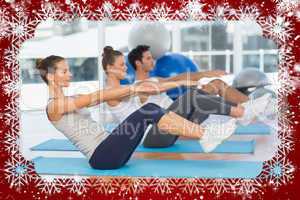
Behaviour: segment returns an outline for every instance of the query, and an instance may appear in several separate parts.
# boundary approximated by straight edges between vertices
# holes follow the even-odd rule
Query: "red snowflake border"
[[[175,199],[190,199],[189,197],[204,199],[211,196],[226,197],[258,198],[290,185],[296,177],[296,163],[293,152],[298,144],[294,140],[294,133],[299,124],[296,113],[299,108],[298,99],[291,101],[291,96],[296,95],[300,84],[297,77],[300,71],[300,60],[297,50],[300,46],[300,35],[296,35],[300,27],[300,14],[299,1],[293,0],[251,1],[251,5],[245,0],[240,2],[232,1],[188,0],[162,2],[158,1],[135,0],[131,1],[120,0],[102,1],[103,2],[85,0],[29,1],[6,0],[1,2],[0,13],[0,61],[2,68],[0,75],[2,101],[1,108],[1,149],[0,160],[2,173],[0,183],[7,192],[6,197],[14,199],[14,196],[39,199],[57,199],[61,194],[71,199],[92,197],[101,195],[132,199],[139,197],[151,196],[155,199],[169,197],[171,193]],[[158,21],[181,20],[213,20],[221,23],[227,20],[254,20],[262,27],[264,36],[273,40],[277,43],[279,50],[279,79],[277,87],[279,94],[279,143],[277,154],[270,160],[265,162],[263,172],[255,179],[213,179],[139,178],[80,177],[68,178],[43,178],[35,173],[33,163],[23,158],[18,148],[20,128],[19,121],[20,111],[19,107],[20,85],[19,64],[17,58],[20,45],[26,40],[33,37],[36,26],[42,21],[51,18],[58,20],[71,21],[79,17],[91,20],[143,20]]]

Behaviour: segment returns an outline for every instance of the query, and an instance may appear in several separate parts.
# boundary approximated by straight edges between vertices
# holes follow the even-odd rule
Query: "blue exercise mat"
[[[234,134],[237,135],[266,135],[271,133],[271,128],[267,125],[262,123],[256,122],[257,123],[253,123],[246,126],[241,126],[243,125],[238,126]],[[112,132],[117,125],[118,124],[110,123],[110,124],[107,124],[103,127],[105,127],[105,130],[109,131],[107,132]]]
[[[136,152],[158,152],[163,153],[161,152],[168,153],[199,153],[203,152],[201,145],[195,140],[178,140],[173,146],[165,148],[146,148],[141,145],[137,146]],[[253,153],[255,148],[255,140],[249,141],[226,141],[222,144],[217,147],[213,152],[216,153]],[[31,150],[36,151],[79,151],[69,140],[65,139],[51,139],[38,145],[31,148]]]
[[[271,128],[269,126],[262,123],[254,123],[246,126],[238,126],[238,128],[236,129],[234,134],[237,135],[267,135],[271,133]]]
[[[226,161],[204,160],[155,160],[133,159],[129,161],[126,165],[119,169],[107,170],[97,170],[90,167],[86,158],[54,158],[38,157],[33,160],[35,167],[37,173],[49,175],[67,175],[90,176],[119,176],[142,177],[164,177],[187,178],[250,178],[254,178],[259,175],[262,170],[263,165],[262,162],[236,161]]]

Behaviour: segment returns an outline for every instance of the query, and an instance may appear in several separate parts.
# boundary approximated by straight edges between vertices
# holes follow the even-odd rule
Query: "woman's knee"
[[[164,115],[168,112],[165,109],[153,103],[148,103],[144,105],[140,110],[142,113],[143,117],[150,119],[152,119],[152,123],[157,123],[163,115]]]

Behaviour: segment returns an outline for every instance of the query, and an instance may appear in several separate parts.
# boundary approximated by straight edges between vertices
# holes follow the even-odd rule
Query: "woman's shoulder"
[[[55,122],[53,121],[58,121],[62,118],[63,114],[63,113],[60,112],[59,108],[59,104],[63,103],[69,99],[71,97],[65,96],[63,97],[50,97],[48,100],[46,108],[46,112],[49,120]]]
[[[56,109],[54,101],[56,100],[50,100],[52,101],[48,101],[46,108],[46,112],[48,119],[52,122],[59,121],[61,119],[62,115],[62,113],[61,115],[58,111],[57,113],[57,107]]]

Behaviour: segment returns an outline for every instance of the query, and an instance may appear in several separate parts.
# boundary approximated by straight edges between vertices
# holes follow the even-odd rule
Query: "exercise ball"
[[[128,47],[130,51],[139,45],[146,45],[150,46],[150,53],[151,51],[153,57],[156,59],[160,57],[166,53],[170,48],[171,44],[171,40],[170,33],[163,23],[156,22],[146,22],[142,23],[139,23],[133,26],[129,33],[128,42]]]
[[[263,86],[270,85],[270,83],[265,73],[262,72],[255,68],[246,68],[236,75],[233,81],[233,85],[232,86],[247,95],[249,95],[251,91],[250,92],[250,88],[262,87]]]
[[[199,71],[197,66],[192,60],[185,56],[181,54],[175,53],[168,53],[163,56],[157,60],[154,70],[155,75],[164,78],[176,76],[176,75],[188,72],[195,72]],[[179,96],[183,94],[186,90],[185,87],[181,87],[173,89],[172,89],[168,91],[167,92],[168,95],[174,100]]]
[[[125,79],[124,79],[119,82],[123,85],[131,84],[134,83],[135,79],[135,71],[133,67],[129,62],[128,60],[128,56],[125,57],[125,61],[127,68],[127,73]]]

